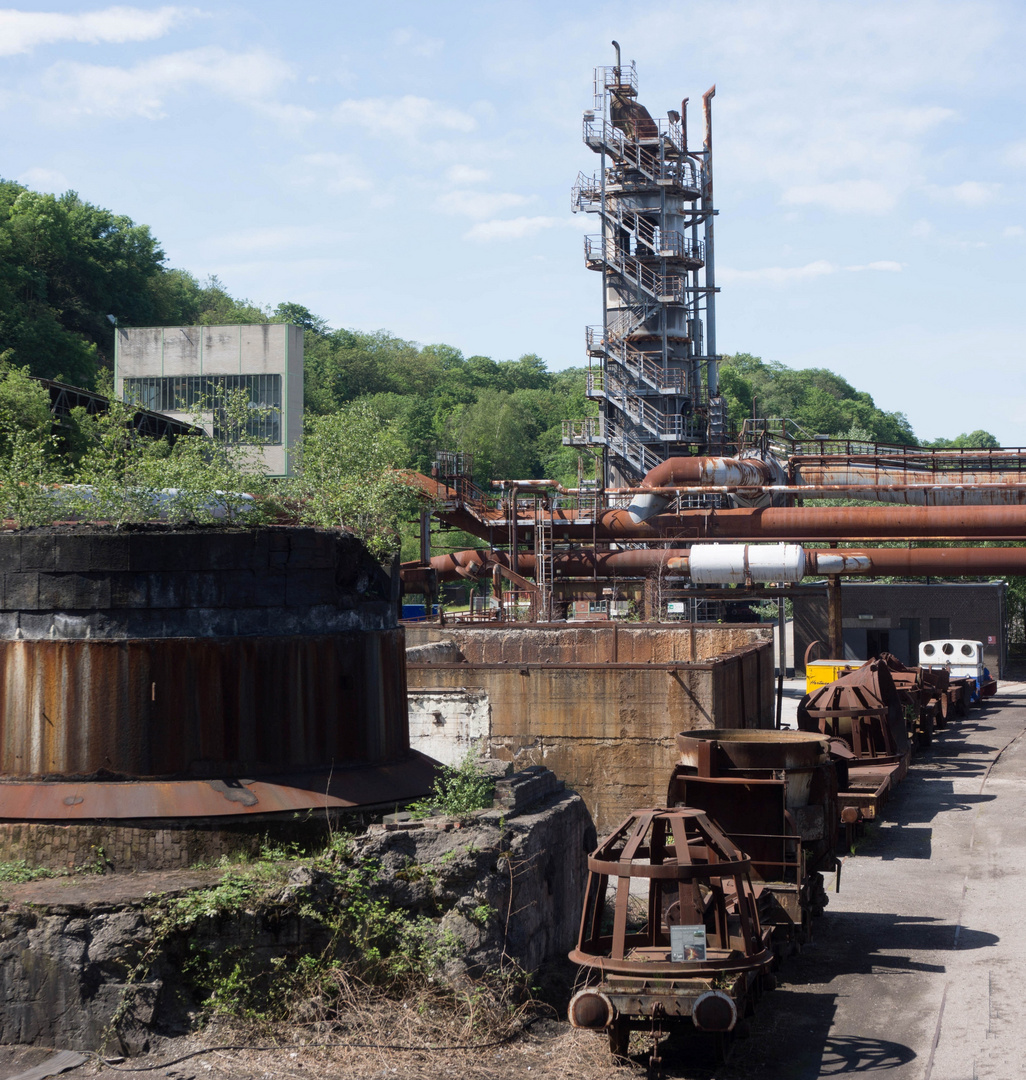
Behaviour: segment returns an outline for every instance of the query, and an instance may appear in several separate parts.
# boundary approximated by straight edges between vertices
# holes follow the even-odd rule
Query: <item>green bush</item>
[[[492,807],[495,782],[482,771],[474,751],[470,751],[457,766],[442,765],[441,773],[435,779],[431,795],[410,805],[409,810],[415,819],[430,816],[437,813],[456,818],[462,818],[477,810]]]

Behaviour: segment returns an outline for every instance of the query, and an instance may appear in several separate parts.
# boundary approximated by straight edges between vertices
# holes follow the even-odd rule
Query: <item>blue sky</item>
[[[578,171],[593,172],[599,160],[580,141],[580,113],[591,105],[592,68],[612,62],[611,37],[637,62],[642,100],[658,116],[689,96],[691,138],[700,138],[700,96],[714,82],[719,347],[797,366],[828,366],[871,393],[882,408],[905,411],[924,439],[985,427],[1007,445],[1026,444],[1026,303],[1024,297],[1026,141],[1026,7],[988,2],[655,2],[645,5],[559,2],[258,3],[101,7],[86,3],[38,3],[0,11],[0,174],[40,190],[66,190],[150,225],[174,266],[221,279],[230,292],[262,304],[301,302],[336,326],[387,330],[422,343],[443,342],[500,359],[535,351],[554,369],[584,363],[584,325],[600,321],[600,278],[583,267],[581,236],[595,224],[569,213],[569,191]]]

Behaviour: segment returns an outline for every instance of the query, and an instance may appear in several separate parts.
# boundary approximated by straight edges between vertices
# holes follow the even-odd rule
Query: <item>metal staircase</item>
[[[666,118],[653,118],[637,101],[636,66],[619,64],[595,69],[594,107],[583,115],[583,142],[601,157],[600,171],[592,177],[580,172],[570,194],[572,211],[596,214],[602,231],[584,238],[585,265],[603,276],[604,315],[602,327],[588,327],[586,342],[589,362],[588,397],[599,403],[601,424],[567,431],[564,441],[572,445],[599,444],[605,448],[605,483],[610,486],[636,482],[648,469],[669,456],[705,451],[710,445],[725,446],[729,436],[725,409],[717,392],[712,245],[711,127],[706,94],[706,138],[701,151],[687,145],[686,116],[671,111]],[[709,341],[710,354],[703,353],[703,341]]]

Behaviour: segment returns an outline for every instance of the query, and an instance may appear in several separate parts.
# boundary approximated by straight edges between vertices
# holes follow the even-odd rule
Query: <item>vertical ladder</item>
[[[551,622],[552,582],[553,575],[552,554],[552,521],[541,501],[537,500],[535,504],[535,527],[534,531],[536,568],[535,578],[538,589],[538,621]]]

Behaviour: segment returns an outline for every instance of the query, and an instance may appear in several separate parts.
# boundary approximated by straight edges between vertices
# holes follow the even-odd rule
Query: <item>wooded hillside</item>
[[[596,405],[585,398],[585,368],[551,371],[537,354],[497,360],[487,356],[464,357],[458,349],[444,344],[419,345],[380,330],[335,329],[303,306],[289,301],[266,307],[233,297],[215,277],[201,283],[185,270],[167,268],[164,252],[148,227],[83,201],[73,191],[60,196],[36,193],[10,181],[0,181],[0,358],[7,367],[27,367],[30,373],[92,388],[113,362],[114,316],[120,325],[220,324],[271,321],[301,324],[305,329],[306,407],[310,417],[330,416],[359,401],[396,434],[406,465],[427,471],[437,449],[473,453],[476,479],[483,484],[494,478],[550,477],[573,484],[578,480],[579,454],[561,445],[562,421],[596,414]],[[879,410],[871,395],[826,369],[794,370],[743,352],[725,359],[720,380],[734,421],[754,415],[791,418],[810,432],[909,443],[918,442],[904,414]],[[978,431],[933,445],[996,445],[989,433]],[[593,476],[591,461],[584,464],[585,476]]]

